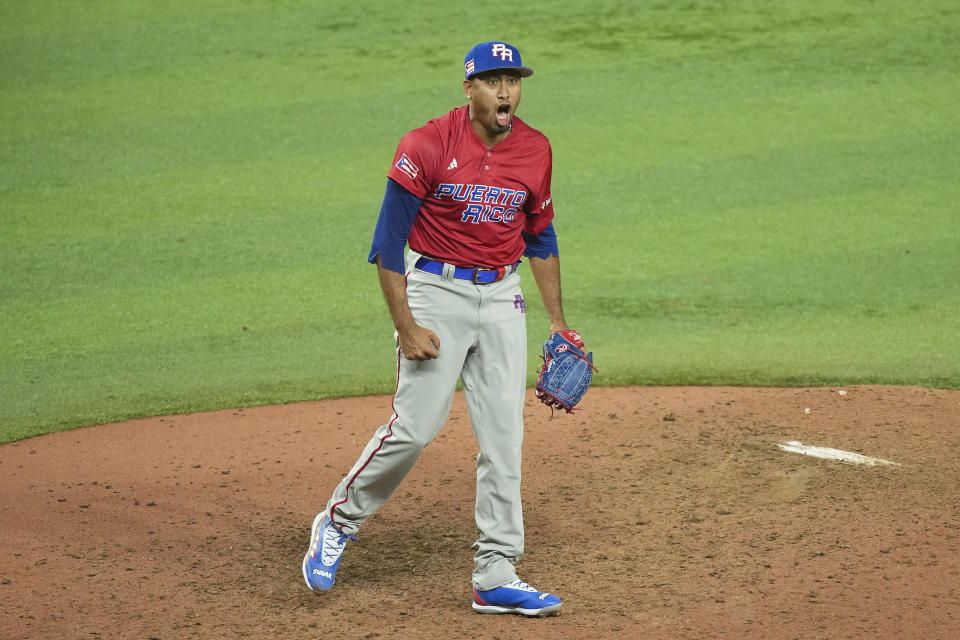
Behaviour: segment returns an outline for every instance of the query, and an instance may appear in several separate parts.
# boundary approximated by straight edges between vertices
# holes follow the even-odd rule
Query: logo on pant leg
[[[515,309],[519,309],[522,314],[525,314],[525,304],[522,295],[517,294],[519,295],[515,295],[514,305]]]

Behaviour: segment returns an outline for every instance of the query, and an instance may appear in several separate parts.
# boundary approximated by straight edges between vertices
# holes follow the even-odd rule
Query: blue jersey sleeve
[[[368,262],[373,263],[379,254],[381,267],[403,274],[405,272],[404,251],[411,228],[423,201],[405,189],[392,179],[388,179],[386,189],[375,230]]]
[[[523,255],[526,257],[535,257],[545,259],[550,257],[551,255],[558,256],[559,252],[556,233],[552,221],[539,235],[533,235],[523,232],[522,234],[526,247]]]

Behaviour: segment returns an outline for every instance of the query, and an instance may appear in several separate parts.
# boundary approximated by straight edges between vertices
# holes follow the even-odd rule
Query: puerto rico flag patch
[[[416,179],[420,169],[410,159],[406,154],[402,154],[399,160],[395,164],[396,168],[401,171],[412,179]]]

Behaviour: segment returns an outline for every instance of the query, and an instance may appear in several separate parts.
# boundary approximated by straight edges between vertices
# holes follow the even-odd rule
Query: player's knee
[[[400,425],[395,424],[393,431],[395,440],[393,444],[406,447],[419,453],[421,451],[436,438],[438,429],[427,427],[423,428],[418,425],[411,427],[402,424]]]
[[[410,442],[410,446],[414,447],[421,451],[435,439],[435,434],[421,434],[416,437],[412,438]]]

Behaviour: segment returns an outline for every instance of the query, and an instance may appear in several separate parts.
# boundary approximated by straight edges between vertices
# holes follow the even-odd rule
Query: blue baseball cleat
[[[348,540],[357,540],[354,536],[345,534],[332,522],[327,514],[323,513],[316,516],[313,522],[310,547],[304,557],[302,565],[303,576],[310,589],[326,591],[333,587],[338,566],[340,562],[343,550]]]
[[[481,591],[474,589],[474,600],[472,606],[475,612],[482,613],[500,614],[511,613],[531,617],[541,617],[559,615],[563,602],[555,595],[540,592],[520,580],[516,580],[508,584],[491,590]]]

